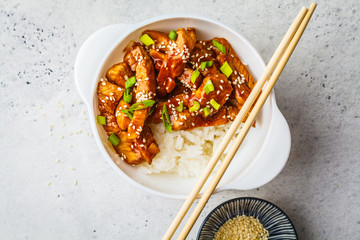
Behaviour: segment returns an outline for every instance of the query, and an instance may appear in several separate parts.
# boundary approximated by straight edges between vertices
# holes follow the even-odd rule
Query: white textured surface
[[[188,13],[202,15],[219,21],[235,29],[249,39],[267,61],[303,3],[309,5],[309,1],[294,1],[290,4],[285,1],[251,1],[235,3],[235,1],[142,1],[15,1],[0,1],[0,105],[0,227],[1,239],[159,239],[171,222],[183,201],[164,199],[144,193],[121,179],[103,160],[93,139],[85,133],[90,130],[86,117],[84,104],[80,103],[73,79],[73,65],[77,50],[89,34],[102,27],[114,23],[131,23],[168,13]],[[360,239],[360,211],[359,207],[360,189],[360,129],[360,93],[359,3],[354,1],[321,1],[305,33],[276,86],[278,104],[289,123],[293,138],[291,155],[288,164],[277,178],[260,189],[249,191],[228,191],[216,194],[210,200],[188,238],[194,240],[201,221],[214,207],[228,199],[243,196],[253,196],[266,199],[276,204],[285,211],[294,222],[300,239]]]

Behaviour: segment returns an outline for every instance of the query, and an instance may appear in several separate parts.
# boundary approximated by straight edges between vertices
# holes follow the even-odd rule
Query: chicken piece
[[[185,110],[177,115],[176,118],[174,115],[170,116],[171,123],[172,125],[172,129],[173,131],[182,130],[190,130],[198,127],[215,126],[223,125],[227,123],[228,122],[226,118],[226,111],[223,106],[217,113],[209,117],[205,118],[200,115],[200,114],[191,113],[189,110]]]
[[[118,126],[121,130],[125,130],[127,129],[129,125],[131,120],[130,119],[125,113],[121,112],[121,110],[130,108],[131,105],[122,100],[121,99],[117,106],[115,112],[116,121]]]
[[[123,88],[125,88],[125,84],[126,80],[134,75],[131,69],[127,63],[123,62],[113,65],[111,68],[110,67],[106,73],[106,77],[108,81],[117,85]]]
[[[196,42],[196,37],[194,28],[189,28],[186,30],[180,27],[177,31],[177,38],[175,42],[171,42],[168,49],[166,58],[160,68],[159,73],[157,77],[158,89],[157,93],[159,97],[164,97],[166,94],[171,92],[175,87],[175,78],[180,75],[183,71],[190,54],[193,49]]]
[[[154,49],[150,49],[149,54],[152,58],[154,62],[155,68],[158,72],[159,71],[163,62],[166,58],[166,54],[161,52]]]
[[[114,114],[116,106],[123,95],[124,89],[124,88],[118,86],[105,80],[101,79],[102,80],[99,82],[97,91],[98,95],[98,103],[99,103],[98,107],[101,113],[105,113]]]
[[[203,77],[200,75],[197,77],[194,83],[191,82],[191,77],[194,71],[193,69],[186,67],[185,66],[183,73],[176,79],[179,81],[185,86],[193,91],[195,91],[200,85],[202,83]]]
[[[208,117],[204,118],[202,125],[200,126],[195,125],[195,127],[215,126],[218,126],[226,124],[228,121],[226,108],[227,107],[223,106],[214,114]]]
[[[135,59],[138,59],[138,63],[136,67],[136,77],[137,81],[136,96],[137,102],[154,99],[156,95],[155,90],[156,92],[156,86],[155,73],[152,61],[148,53],[140,46],[139,46],[132,50],[132,52],[135,57]]]
[[[168,101],[166,101],[158,103],[154,110],[152,114],[148,117],[147,122],[152,123],[162,123],[162,112],[164,104],[167,106],[167,111],[168,109],[169,116],[178,114],[178,112],[176,109],[182,102],[183,106],[183,110],[185,109],[188,103],[189,99],[189,94],[185,93],[183,93],[168,99]]]
[[[241,107],[238,103],[237,105],[227,102],[225,106],[223,107],[226,107],[226,113],[228,121],[234,121],[238,114],[242,106]],[[244,124],[253,108],[253,105],[250,109],[250,110],[246,115],[242,121],[243,123],[244,121]],[[256,125],[256,121],[255,120],[252,126],[253,127],[257,126]]]
[[[207,48],[202,44],[206,42],[200,41],[196,43],[194,48],[192,52],[191,53],[189,60],[193,67],[194,68],[198,69],[202,75],[202,76],[206,77],[213,74],[219,74],[220,72],[218,69],[217,63],[215,60],[214,56],[214,52],[211,50],[207,50]],[[205,69],[201,69],[200,67],[202,62],[206,62],[208,61],[212,61],[213,63],[211,67],[206,67]],[[209,54],[208,52],[213,52]]]
[[[214,46],[213,45],[212,40],[209,40],[205,41],[201,41],[198,43],[202,44],[202,48],[205,52],[206,53],[207,53],[210,58],[215,59],[217,55],[215,51],[213,50]]]
[[[120,155],[120,159],[124,160],[127,164],[139,164],[145,161],[149,164],[151,164],[152,160],[155,156],[160,151],[151,131],[151,129],[146,125],[144,125],[144,129],[139,137],[135,139],[130,139],[125,131],[120,131],[115,134],[120,139],[120,143],[115,147],[116,152]]]
[[[205,118],[199,114],[195,114],[190,112],[186,110],[182,113],[181,113],[175,118],[174,116],[170,116],[172,124],[172,131],[181,130],[190,130],[198,127],[217,126],[224,125],[230,121],[233,121],[236,117],[239,110],[237,106],[227,103],[222,107],[214,114]]]
[[[123,60],[130,66],[131,70],[131,71],[135,72],[136,71],[137,61],[133,55],[131,51],[131,50],[137,46],[141,46],[140,43],[136,42],[134,42],[131,46],[126,48],[125,51],[124,58]]]
[[[204,118],[205,116],[203,109],[205,107],[209,108],[210,112],[209,117],[218,111],[209,103],[213,99],[220,105],[219,108],[225,104],[229,97],[233,89],[230,83],[224,74],[214,74],[205,78],[199,88],[194,92],[193,92],[188,105],[189,109],[194,105],[194,101],[196,101],[200,104],[200,108],[197,112],[201,114]],[[205,90],[205,86],[210,80],[214,88],[215,89],[207,94]]]
[[[191,95],[191,89],[186,87],[182,84],[178,82],[177,83],[177,84],[173,91],[166,96],[166,98],[171,98],[183,93],[189,96]]]
[[[120,131],[122,129],[120,129],[115,117],[114,114],[106,113],[107,112],[100,114],[106,117],[106,125],[103,125],[104,130],[106,131],[108,135],[111,135],[112,133],[116,133]]]
[[[249,85],[254,86],[254,80],[246,68],[241,62],[237,55],[227,40],[223,38],[215,38],[213,39],[225,46],[226,54],[222,53],[215,47],[212,48],[217,54],[216,60],[222,65],[227,62],[233,71],[233,73],[229,77],[234,89],[234,94],[237,101],[239,105],[243,105],[250,93],[252,88],[249,87]]]
[[[155,94],[156,88],[155,73],[152,61],[148,53],[144,49],[141,45],[134,43],[127,51],[132,55],[136,62],[135,65],[137,83],[136,92],[136,102],[141,102],[147,100],[151,100],[155,98],[156,92]],[[136,110],[130,123],[128,127],[128,136],[131,140],[139,136],[142,130],[150,108],[143,108],[145,109]],[[143,107],[143,104],[141,104],[137,107]]]
[[[184,110],[183,112],[179,113],[178,113],[175,118],[175,115],[170,115],[171,125],[172,123],[172,129],[173,131],[182,130],[190,130],[198,127],[217,126],[223,125],[227,123],[229,120],[227,117],[227,111],[225,107],[223,106],[224,107],[220,108],[218,112],[209,117],[204,118],[199,114],[192,113],[188,110]]]
[[[140,136],[134,139],[134,143],[135,147],[136,148],[140,151],[143,157],[148,164],[152,164],[152,160],[155,156],[160,151],[153,135],[150,128],[145,124]]]
[[[114,147],[116,151],[119,155],[121,160],[122,160],[129,164],[139,164],[145,161],[144,157],[142,156],[141,151],[137,148],[135,146],[134,141],[133,139],[129,139],[126,132],[125,131],[121,131],[115,134],[120,139],[120,143],[115,147]]]
[[[236,117],[240,110],[240,108],[236,105],[230,103],[226,103],[224,106],[226,109],[226,117],[228,120],[229,121],[234,121]],[[246,119],[243,120],[243,121],[244,122]]]
[[[142,34],[146,34],[149,35],[150,38],[154,40],[155,44],[150,45],[149,48],[151,49],[155,49],[160,51],[165,52],[168,47],[169,43],[171,40],[166,33],[158,31],[152,30],[147,30],[142,32]]]
[[[170,119],[173,131],[182,130],[187,130],[191,129],[192,124],[194,124],[194,118],[189,111],[190,110],[185,110],[181,112],[180,112],[175,115],[170,115]]]

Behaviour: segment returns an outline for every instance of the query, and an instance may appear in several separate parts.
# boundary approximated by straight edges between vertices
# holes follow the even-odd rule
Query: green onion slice
[[[217,111],[220,107],[220,103],[219,105],[214,99],[211,99],[210,102],[210,103]]]
[[[135,76],[132,77],[126,80],[125,84],[125,88],[127,89],[131,87],[136,83],[136,79]]]
[[[204,88],[204,89],[206,93],[207,94],[208,94],[216,89],[214,87],[211,80],[208,80],[205,85]]]
[[[109,137],[108,139],[111,143],[112,145],[116,147],[120,142],[120,140],[113,132]]]
[[[165,129],[170,133],[171,133],[172,129],[172,128],[169,115],[166,105],[165,103],[163,106],[162,114],[162,118]]]
[[[191,77],[191,81],[194,85],[195,83],[197,78],[199,77],[200,73],[197,69],[192,73]]]
[[[226,50],[225,46],[213,39],[212,41],[214,46],[219,49],[222,53],[226,54]]]
[[[156,107],[155,106],[157,105],[153,105],[150,110],[147,116],[150,116],[154,111]]]
[[[192,111],[196,111],[200,109],[200,105],[199,102],[195,101],[194,100],[194,105],[188,110]]]
[[[177,37],[177,35],[176,31],[172,30],[171,30],[169,34],[169,37],[170,39],[175,41]]]
[[[147,46],[151,45],[155,43],[151,37],[149,35],[145,34],[141,36],[140,39],[143,43]]]
[[[133,114],[133,112],[128,110],[129,109],[122,109],[121,112],[125,114],[130,118],[128,119],[132,119],[133,117],[134,112]]]
[[[139,102],[132,105],[129,109],[131,111],[139,110],[142,109],[153,106],[155,103],[155,101],[153,100],[144,100],[146,101]],[[141,107],[137,107],[141,104],[145,105]]]
[[[124,102],[129,103],[131,103],[132,99],[131,89],[130,88],[126,88],[124,92],[123,98]]]
[[[227,62],[225,62],[220,68],[221,72],[228,78],[232,73],[233,71]]]
[[[200,69],[205,69],[207,67],[211,67],[213,65],[213,61],[205,61],[207,62],[202,62],[200,66]]]
[[[182,112],[183,110],[183,102],[182,102],[178,105],[180,106],[175,107],[175,110],[178,112]]]
[[[203,110],[205,116],[208,116],[210,113],[211,112],[209,108],[208,107],[204,107]]]
[[[101,125],[106,125],[107,124],[106,119],[106,117],[104,116],[97,116],[97,123]]]
[[[131,120],[134,114],[134,111],[143,109],[148,107],[152,107],[154,105],[155,101],[153,100],[147,100],[133,104],[129,109],[122,109],[121,112],[125,113]],[[145,105],[141,107],[137,107],[141,104]]]

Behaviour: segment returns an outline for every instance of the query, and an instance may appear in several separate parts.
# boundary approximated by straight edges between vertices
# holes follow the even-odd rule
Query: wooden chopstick
[[[264,89],[251,112],[248,118],[243,126],[240,131],[234,143],[231,147],[228,153],[218,169],[209,185],[206,189],[184,227],[179,236],[178,239],[185,239],[192,227],[212,193],[215,189],[222,177],[245,137],[254,121],[257,114],[260,110],[274,86],[281,73],[302,35],[316,7],[316,3],[312,3],[305,17],[300,26],[296,32],[288,47],[285,51]]]
[[[218,160],[239,127],[243,119],[258,96],[263,86],[279,60],[295,33],[303,19],[307,11],[307,8],[302,8],[298,15],[290,27],[274,54],[262,75],[255,86],[226,135],[214,155],[211,159],[203,173],[200,177],[198,181],[169,228],[162,239],[171,239],[176,230],[203,186],[218,161]],[[184,239],[187,235],[197,218],[206,202],[217,185],[230,162],[233,156],[229,155],[230,151],[225,159],[228,159],[227,166],[224,160],[221,166],[225,166],[222,173],[218,171],[215,175],[213,180],[205,192],[193,213],[190,217],[179,237],[179,239]],[[238,146],[236,148],[234,152],[237,152]],[[256,114],[253,108],[252,113]],[[243,135],[244,138],[248,130]],[[250,126],[251,126],[253,121],[251,121]],[[214,179],[216,175],[218,178]],[[244,129],[245,125],[241,128]],[[242,139],[239,144],[240,146]],[[258,108],[260,109],[262,105]],[[264,101],[265,102],[267,95]],[[249,121],[250,116],[248,118]]]

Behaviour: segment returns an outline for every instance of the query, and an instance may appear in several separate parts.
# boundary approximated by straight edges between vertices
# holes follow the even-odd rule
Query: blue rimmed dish
[[[199,240],[209,240],[213,239],[215,234],[224,223],[230,219],[234,218],[234,217],[243,215],[252,216],[258,219],[269,232],[269,240],[297,240],[297,234],[293,224],[289,218],[280,208],[265,200],[251,197],[244,197],[232,199],[221,204],[209,213],[201,225],[197,238]]]

